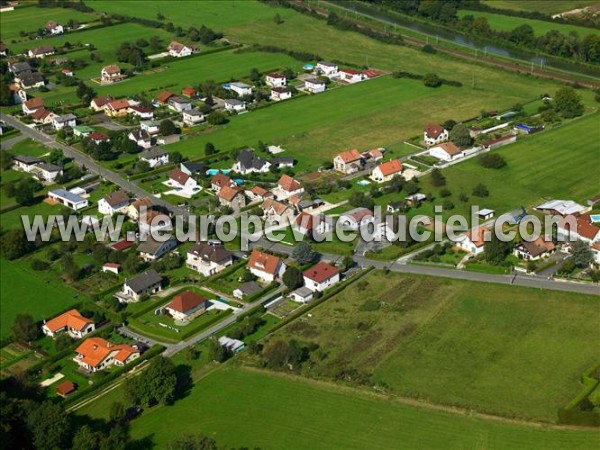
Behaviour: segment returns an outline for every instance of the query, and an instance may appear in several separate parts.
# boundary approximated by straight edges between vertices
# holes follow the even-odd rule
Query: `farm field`
[[[405,405],[392,399],[324,383],[236,368],[223,368],[214,371],[196,383],[189,395],[170,407],[155,408],[146,412],[131,424],[134,439],[150,441],[158,448],[165,448],[167,441],[190,431],[189,418],[194,417],[194,431],[214,438],[221,447],[292,448],[300,449],[307,448],[373,448],[470,448],[475,445],[488,449],[521,448],[568,449],[587,448],[598,432],[589,430],[573,431],[535,428],[484,420]],[[282,421],[283,416],[291,419]]]
[[[27,268],[18,261],[10,261],[4,259],[0,261],[0,277],[3,281],[0,285],[0,295],[2,299],[2,311],[0,325],[0,338],[4,339],[10,335],[10,329],[14,319],[18,313],[28,313],[38,320],[51,316],[82,300],[81,294],[63,283],[60,279],[53,277],[43,277]]]
[[[5,43],[10,43],[13,39],[18,41],[22,39],[19,35],[20,31],[32,32],[45,27],[47,20],[53,20],[61,24],[65,24],[72,19],[83,23],[92,21],[96,19],[95,15],[80,12],[73,9],[63,8],[42,8],[32,5],[27,7],[19,6],[14,10],[0,13],[0,25],[1,29],[0,36]],[[27,40],[33,47],[36,41],[31,41]]]
[[[378,272],[372,273],[328,301],[310,311],[312,318],[293,322],[278,333],[281,338],[318,343],[319,349],[312,367],[302,372],[309,377],[330,379],[338,377],[341,370],[354,371],[356,379],[367,379],[400,396],[418,398],[434,403],[462,407],[492,414],[553,422],[558,408],[565,406],[580,391],[580,376],[598,362],[598,352],[593,348],[581,348],[581,342],[600,340],[597,319],[600,309],[594,297],[496,285],[485,285],[461,281]],[[543,366],[543,371],[531,370]]]
[[[495,8],[506,9],[521,11],[535,11],[544,12],[550,14],[554,14],[564,12],[589,5],[594,2],[590,0],[484,0],[481,2]]]
[[[598,30],[585,27],[567,24],[549,22],[541,20],[529,19],[518,17],[479,11],[465,10],[459,10],[458,17],[461,18],[467,15],[473,15],[475,18],[482,17],[486,19],[493,30],[502,31],[510,31],[519,26],[525,24],[529,24],[533,29],[536,36],[543,35],[552,30],[557,30],[565,34],[576,31],[581,38],[589,34],[597,34]],[[543,7],[540,11],[546,11]],[[574,7],[568,9],[574,9]]]

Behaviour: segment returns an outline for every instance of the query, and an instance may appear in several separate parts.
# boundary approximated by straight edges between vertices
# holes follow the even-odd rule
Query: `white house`
[[[315,93],[319,93],[324,92],[326,88],[326,83],[316,78],[307,78],[304,83],[304,89],[309,92],[314,94]]]
[[[280,101],[284,100],[289,99],[292,97],[292,92],[286,88],[280,87],[275,87],[271,89],[270,99],[274,101]]]
[[[340,281],[340,274],[337,268],[325,262],[319,262],[314,266],[304,271],[303,276],[305,286],[310,290],[314,292],[322,292],[336,284]]]
[[[184,110],[182,114],[182,119],[184,124],[190,127],[202,123],[205,119],[204,114],[200,110],[196,109]]]
[[[314,294],[312,290],[305,286],[302,286],[289,294],[289,297],[294,301],[304,304],[308,302],[313,299]]]
[[[536,261],[548,256],[554,252],[555,247],[551,239],[548,239],[540,235],[536,240],[532,242],[524,241],[520,243],[514,248],[513,253],[516,256],[526,260]]]
[[[53,200],[66,206],[74,210],[79,210],[84,208],[88,206],[89,204],[88,200],[83,198],[76,194],[70,191],[63,189],[56,189],[48,192],[48,197]]]
[[[188,56],[192,55],[195,49],[194,47],[185,45],[176,41],[172,41],[169,45],[167,49],[170,56],[179,58]]]
[[[140,124],[140,129],[151,135],[154,135],[159,133],[159,127],[157,123],[152,120],[147,120],[149,121],[141,121]]]
[[[226,110],[232,112],[237,112],[237,113],[241,112],[246,111],[246,106],[245,102],[235,99],[228,99],[224,100],[224,105]]]
[[[283,197],[287,198],[293,195],[299,195],[304,192],[304,188],[301,183],[288,175],[282,175],[278,181],[277,186],[277,191],[278,197]]]
[[[395,159],[383,163],[374,168],[371,174],[371,178],[375,181],[379,183],[388,182],[395,176],[402,174],[402,164],[399,160]]]
[[[486,236],[490,234],[489,228],[485,227],[478,227],[470,230],[464,235],[461,236],[457,239],[456,244],[459,248],[476,256],[484,252],[484,245],[486,240]]]
[[[127,110],[128,114],[132,114],[132,115],[140,118],[141,119],[148,120],[153,119],[154,115],[153,108],[151,107],[139,105],[130,105]]]
[[[34,167],[43,162],[43,160],[39,158],[28,155],[16,155],[12,157],[13,161],[13,169],[29,173],[32,171]]]
[[[276,73],[271,73],[266,75],[265,81],[268,86],[273,87],[283,87],[287,85],[287,79],[284,75]]]
[[[187,99],[182,97],[177,96],[173,96],[168,99],[167,103],[169,108],[179,113],[181,113],[184,111],[193,109],[191,102]]]
[[[151,168],[159,166],[169,164],[169,154],[165,151],[158,147],[154,147],[140,153],[139,159],[148,162]]]
[[[174,319],[181,322],[187,322],[199,316],[205,312],[209,304],[208,300],[201,296],[190,291],[185,291],[173,297],[173,298],[169,304],[165,307],[165,311]]]
[[[177,247],[178,243],[177,239],[172,237],[164,241],[156,241],[150,235],[145,238],[147,239],[139,244],[137,251],[143,260],[149,262],[157,260]]]
[[[282,260],[276,256],[261,252],[254,249],[248,261],[247,266],[252,274],[259,278],[266,283],[270,283],[282,277],[286,269],[286,267]]]
[[[64,27],[56,22],[54,21],[48,21],[45,28],[47,32],[53,35],[57,35],[65,33],[64,32]]]
[[[359,230],[360,227],[363,226],[365,222],[373,218],[373,211],[367,208],[359,207],[343,213],[339,216],[338,221],[344,227],[351,230]]]
[[[112,64],[102,68],[100,77],[101,79],[101,83],[111,83],[123,80],[127,76],[123,75],[119,66],[114,64]]]
[[[63,167],[43,162],[41,162],[31,169],[30,173],[34,176],[33,177],[47,184],[52,184],[58,176],[63,174]]]
[[[266,198],[261,205],[261,209],[263,210],[264,214],[264,218],[266,222],[271,222],[275,220],[282,221],[286,217],[290,217],[293,213],[293,209],[287,204],[277,201],[272,198]]]
[[[136,143],[140,147],[145,149],[149,149],[152,145],[152,139],[149,133],[141,129],[137,130],[134,130],[129,133],[128,139]]]
[[[130,199],[127,194],[123,191],[119,190],[111,193],[106,196],[98,201],[98,210],[100,214],[107,215],[111,215],[118,213],[125,213],[128,208]]]
[[[44,321],[42,328],[44,334],[52,338],[61,333],[67,332],[72,338],[79,339],[95,330],[95,323],[91,320],[81,315],[76,309],[72,309],[48,321]]]
[[[338,65],[334,63],[325,61],[320,61],[319,63],[318,61],[316,68],[317,72],[321,73],[326,76],[330,77],[336,75],[338,72]]]
[[[54,54],[56,50],[53,46],[44,46],[40,47],[37,47],[29,50],[27,55],[31,58],[43,58]]]
[[[201,242],[189,249],[187,253],[186,266],[191,269],[196,271],[205,276],[208,277],[220,272],[233,264],[233,254],[227,250],[221,243]]]
[[[249,149],[244,149],[240,151],[234,164],[232,170],[240,174],[259,173],[264,173],[268,172],[271,164],[253,151]]]
[[[427,146],[437,145],[448,140],[449,136],[449,132],[444,128],[436,124],[431,123],[426,125],[424,132],[424,141]]]
[[[461,149],[451,142],[445,142],[429,149],[429,155],[434,157],[440,160],[449,162],[460,158],[464,156],[464,153]]]
[[[229,85],[229,89],[235,92],[241,97],[249,95],[252,95],[252,86],[249,85],[245,83],[239,82],[232,82],[227,85]]]
[[[99,371],[114,365],[123,366],[140,357],[140,352],[136,347],[125,344],[113,344],[103,338],[97,337],[87,338],[75,351],[76,355],[73,359],[80,367],[86,371],[93,372]]]
[[[76,116],[71,113],[66,114],[61,116],[55,116],[52,120],[52,124],[55,129],[58,130],[62,129],[67,126],[70,127],[76,127]]]
[[[334,169],[339,172],[346,174],[351,174],[363,169],[363,159],[361,154],[357,150],[353,149],[353,150],[344,151],[336,156],[333,161],[334,165]]]
[[[364,80],[364,76],[362,72],[351,69],[341,69],[338,74],[340,80],[341,80],[345,81],[349,83],[354,83],[359,82]]]
[[[195,179],[178,168],[176,168],[169,172],[169,177],[168,184],[172,187],[188,191],[192,191],[193,187],[197,187],[197,183]]]
[[[121,295],[118,296],[119,300],[127,302],[130,301],[136,302],[144,295],[152,295],[161,291],[162,277],[154,269],[150,269],[124,283]]]
[[[44,107],[44,101],[42,98],[36,97],[37,98],[32,98],[22,103],[22,110],[24,114],[31,115],[37,110]]]
[[[581,240],[591,245],[600,241],[600,228],[592,223],[589,213],[577,216],[571,215],[563,217],[560,219],[557,230],[559,236],[563,237],[569,240]]]

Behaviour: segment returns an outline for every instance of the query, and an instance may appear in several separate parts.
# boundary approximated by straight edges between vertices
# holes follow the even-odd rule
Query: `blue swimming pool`
[[[229,174],[230,170],[226,169],[221,170],[217,169],[208,169],[206,172],[207,175],[213,176],[219,173],[220,172],[224,174]]]
[[[600,222],[600,214],[592,214],[594,215],[590,215],[591,221],[595,223],[598,222]]]

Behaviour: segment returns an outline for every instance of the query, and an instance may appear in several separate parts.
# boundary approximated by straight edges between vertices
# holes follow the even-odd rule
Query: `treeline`
[[[254,52],[258,52],[277,53],[285,54],[299,61],[303,62],[315,60],[316,61],[322,60],[323,58],[317,54],[306,52],[297,51],[291,50],[284,48],[271,45],[261,45],[256,43],[242,49],[236,50],[236,53]]]
[[[532,27],[528,24],[521,25],[510,31],[493,30],[486,19],[469,14],[459,18],[458,9],[480,10],[536,19],[542,18],[530,16],[537,13],[515,12],[515,14],[507,14],[507,11],[488,8],[477,0],[408,0],[400,2],[388,0],[362,0],[367,3],[378,4],[407,15],[419,17],[442,23],[465,34],[501,43],[543,52],[552,55],[567,58],[574,58],[584,62],[596,64],[600,62],[600,36],[592,30],[582,38],[575,32],[563,33],[558,30],[552,30],[543,35],[536,36]],[[548,21],[548,16],[543,15],[543,19]],[[563,24],[564,21],[552,21]]]
[[[83,1],[73,1],[51,0],[38,0],[38,6],[47,8],[58,7],[75,9],[75,10],[83,12],[93,12],[94,10],[90,7],[86,5]]]
[[[430,73],[422,75],[404,71],[397,71],[392,74],[394,78],[406,78],[418,80],[422,80],[427,87],[438,87],[444,84],[449,86],[458,87],[462,87],[463,85],[461,82],[453,80],[449,80],[439,77],[435,74]]]

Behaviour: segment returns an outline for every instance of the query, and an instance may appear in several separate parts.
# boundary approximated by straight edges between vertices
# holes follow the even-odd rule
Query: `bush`
[[[496,153],[487,153],[480,155],[479,160],[480,165],[486,168],[498,169],[502,168],[506,166],[506,161],[500,154]]]

